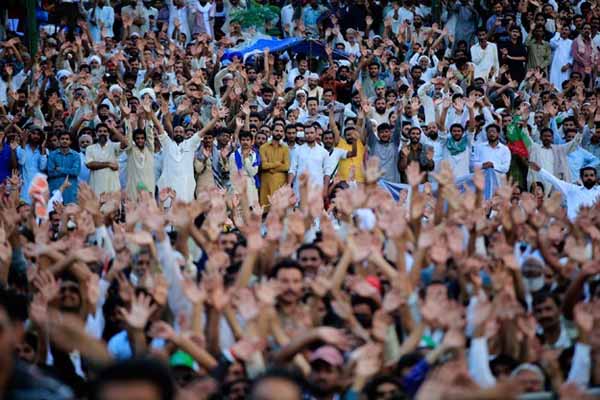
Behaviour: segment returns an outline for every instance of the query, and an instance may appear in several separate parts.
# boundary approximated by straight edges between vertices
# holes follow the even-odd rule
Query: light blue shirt
[[[82,182],[89,183],[90,175],[90,171],[86,164],[86,160],[85,151],[84,153],[83,151],[79,153],[80,157],[80,162],[81,164],[79,176],[79,182]]]
[[[580,169],[584,167],[590,166],[596,168],[600,165],[600,159],[588,151],[579,146],[578,145],[577,149],[567,155],[567,158],[571,174],[571,179],[573,183],[578,181],[580,178]]]
[[[123,330],[112,337],[108,342],[108,352],[118,360],[124,360],[129,359],[133,357],[133,353],[128,337],[127,331]],[[154,349],[162,349],[165,345],[165,339],[156,338],[151,341],[150,346]]]
[[[20,198],[29,204],[31,204],[31,200],[28,192],[33,179],[35,175],[45,171],[47,166],[47,156],[41,154],[39,147],[34,150],[27,144],[25,148],[17,147],[16,151],[18,163],[23,181],[23,185]]]
[[[54,190],[58,190],[68,176],[70,183],[70,187],[66,188],[62,194],[64,204],[77,203],[78,183],[78,176],[80,172],[80,158],[78,153],[71,149],[64,155],[59,148],[48,155],[48,179],[49,187],[51,194]]]

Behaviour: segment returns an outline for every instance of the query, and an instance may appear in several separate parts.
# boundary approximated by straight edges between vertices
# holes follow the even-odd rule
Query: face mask
[[[529,293],[537,292],[543,288],[545,283],[544,277],[542,274],[541,276],[534,278],[523,278],[523,282],[526,289]]]
[[[471,283],[467,283],[466,282],[465,289],[469,297],[473,296],[474,290],[473,284]]]

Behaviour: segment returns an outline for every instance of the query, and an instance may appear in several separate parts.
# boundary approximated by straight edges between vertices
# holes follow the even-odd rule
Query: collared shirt
[[[394,132],[390,141],[386,142],[381,141],[374,133],[370,133],[367,139],[368,152],[369,156],[375,156],[379,158],[380,162],[380,167],[384,172],[382,179],[395,183],[400,183],[400,173],[398,169],[399,150],[400,140],[400,132]]]
[[[309,114],[305,114],[301,116],[300,116],[298,120],[298,122],[299,122],[305,125],[310,124],[316,122],[320,125],[322,129],[326,129],[329,123],[329,118],[321,114],[317,114],[314,116],[310,116]]]
[[[29,188],[33,179],[36,174],[46,170],[47,162],[47,156],[41,154],[39,147],[34,150],[28,144],[25,148],[17,147],[16,152],[18,163],[20,167],[22,176],[24,183],[21,192],[21,199],[29,203],[30,203]]]
[[[581,206],[591,206],[600,200],[600,186],[597,185],[590,189],[560,180],[547,170],[541,169],[539,175],[545,180],[549,182],[561,192],[565,198],[567,206],[567,214],[570,219],[574,221]]]
[[[48,181],[50,192],[59,189],[67,177],[69,178],[70,186],[63,191],[63,200],[64,204],[73,203],[77,201],[78,181],[78,177],[80,173],[81,161],[79,154],[70,148],[65,155],[59,148],[48,155]]]
[[[502,175],[505,175],[508,171],[510,166],[511,158],[510,149],[501,143],[497,143],[496,147],[492,147],[489,143],[475,144],[472,163],[474,168],[481,168],[483,163],[489,162],[493,163],[493,166],[499,181]]]
[[[290,173],[294,175],[296,180],[297,180],[300,175],[306,171],[309,175],[311,184],[313,185],[322,186],[324,177],[330,169],[329,162],[329,154],[324,147],[315,143],[312,147],[305,143],[305,144],[296,147],[293,158],[291,162]]]
[[[90,185],[92,189],[98,195],[104,192],[118,192],[121,188],[119,177],[119,171],[115,171],[109,168],[103,168],[101,169],[90,171]],[[120,143],[116,142],[107,141],[103,147],[98,143],[90,145],[86,148],[86,164],[93,162],[107,162],[118,163],[121,147]]]

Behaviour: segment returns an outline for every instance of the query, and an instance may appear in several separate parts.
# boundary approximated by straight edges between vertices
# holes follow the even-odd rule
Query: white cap
[[[56,74],[56,75],[59,81],[60,80],[65,77],[68,77],[72,75],[72,72],[66,69],[60,69]]]
[[[142,99],[144,95],[148,95],[153,99],[151,100],[156,101],[156,95],[153,89],[151,88],[146,88],[139,91],[139,98]]]
[[[122,93],[123,91],[123,90],[118,84],[114,84],[110,86],[109,91],[110,92],[117,91]]]

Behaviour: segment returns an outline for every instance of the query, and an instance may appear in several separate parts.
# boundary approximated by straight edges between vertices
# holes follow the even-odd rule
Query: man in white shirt
[[[179,25],[179,32],[186,34],[186,42],[189,42],[191,37],[191,32],[188,21],[188,9],[185,3],[185,0],[166,0],[165,3],[169,9],[169,24],[167,33],[170,39],[171,38],[176,27],[176,20]]]
[[[101,123],[96,126],[96,133],[98,137],[98,143],[88,146],[86,150],[86,164],[90,172],[90,185],[93,191],[98,195],[107,192],[119,192],[121,188],[119,177],[119,168],[118,159],[121,151],[127,147],[127,141],[125,137],[121,135],[119,131],[113,128],[112,131],[120,142],[113,142],[109,140],[109,128],[105,123]]]
[[[500,181],[501,177],[507,173],[510,167],[511,157],[510,151],[507,146],[499,142],[500,127],[496,124],[491,124],[486,127],[487,143],[480,143],[475,146],[472,163],[474,168],[488,169],[490,168],[495,170],[498,181]]]
[[[193,201],[196,186],[196,182],[194,176],[194,161],[197,148],[198,148],[205,133],[212,129],[216,123],[220,118],[220,111],[213,107],[212,114],[212,119],[205,127],[188,139],[185,139],[185,131],[182,125],[174,128],[173,133],[173,138],[168,137],[161,124],[152,112],[151,117],[154,124],[159,129],[159,133],[158,137],[163,151],[163,170],[157,184],[159,190],[169,187],[175,190],[177,199],[187,202]]]
[[[484,27],[480,27],[477,32],[479,43],[471,47],[471,51],[472,61],[474,65],[474,78],[482,78],[487,82],[493,68],[494,72],[492,76],[496,76],[499,70],[498,50],[495,44],[487,41],[487,32]]]
[[[299,177],[306,171],[309,176],[310,184],[323,187],[324,197],[327,192],[327,188],[329,184],[329,176],[326,172],[330,171],[329,160],[329,154],[325,148],[317,144],[316,139],[317,137],[315,127],[310,125],[304,127],[304,131],[305,143],[295,149],[294,155],[291,164],[288,181],[292,181],[295,193],[298,198],[300,193],[299,188]]]
[[[305,58],[300,58],[298,61],[298,67],[290,70],[287,77],[286,89],[294,87],[295,78],[298,76],[302,76],[306,82],[311,72],[308,69],[308,60]]]
[[[319,113],[319,103],[317,97],[308,97],[307,102],[308,114],[302,114],[299,118],[299,122],[305,125],[312,124],[316,122],[320,125],[322,129],[326,129],[329,121],[328,117]]]
[[[550,183],[562,193],[565,198],[567,206],[567,214],[570,220],[574,220],[577,216],[579,209],[583,206],[593,206],[600,198],[600,186],[596,185],[597,181],[596,171],[594,167],[584,167],[580,169],[580,176],[583,186],[572,184],[559,179],[550,172],[542,168],[537,164],[531,161],[530,168],[539,173],[541,178]]]

